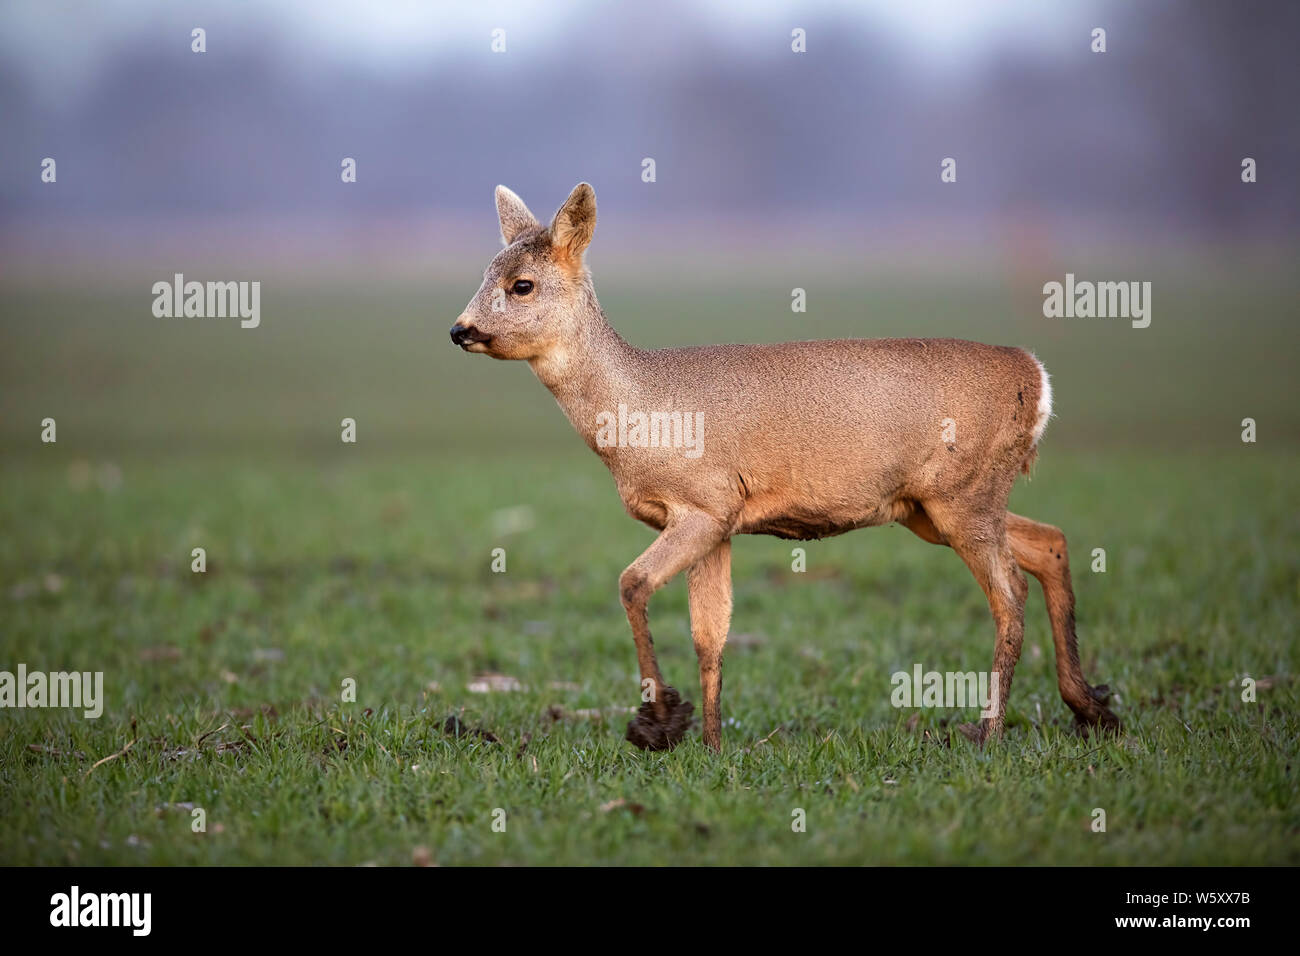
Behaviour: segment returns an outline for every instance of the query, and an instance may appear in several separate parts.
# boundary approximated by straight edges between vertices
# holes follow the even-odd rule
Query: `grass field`
[[[745,537],[735,546],[735,611],[724,671],[724,753],[712,755],[693,736],[673,753],[641,753],[622,740],[639,689],[631,639],[617,595],[617,575],[653,538],[623,512],[612,482],[526,368],[463,355],[446,343],[446,330],[477,282],[474,268],[463,283],[365,289],[264,284],[262,327],[151,318],[148,293],[59,291],[11,282],[0,289],[0,584],[0,669],[103,671],[106,709],[97,721],[68,710],[0,709],[0,864],[153,864],[1002,863],[1300,863],[1296,657],[1300,569],[1295,483],[1300,427],[1295,391],[1297,285],[1279,273],[1181,273],[1162,283],[1149,330],[1109,320],[1050,321],[1006,283],[809,282],[809,315],[791,316],[786,278],[659,289],[596,275],[610,321],[644,345],[864,335],[954,335],[1033,347],[1053,373],[1058,408],[1033,477],[1014,491],[1012,509],[1064,527],[1071,541],[1085,675],[1114,689],[1126,733],[1112,740],[1078,739],[1059,696],[1042,594],[1034,584],[1005,740],[981,753],[954,731],[971,713],[891,707],[893,671],[987,669],[994,637],[984,598],[958,558],[893,526],[807,544],[807,574],[791,572],[791,542]],[[650,617],[666,678],[699,704],[682,580],[655,596]],[[467,686],[485,673],[506,674],[517,688],[477,694]],[[338,441],[342,417],[358,420],[358,444]],[[57,419],[57,444],[39,442],[44,417]],[[1242,418],[1257,419],[1259,442],[1240,441]],[[207,573],[190,572],[193,547],[206,548]],[[1090,572],[1092,549],[1106,549],[1106,573]],[[495,547],[506,549],[507,573],[489,570]],[[1257,702],[1242,701],[1243,677],[1257,680]],[[206,811],[206,833],[191,832],[192,808]],[[806,833],[791,832],[795,809],[806,811]]]

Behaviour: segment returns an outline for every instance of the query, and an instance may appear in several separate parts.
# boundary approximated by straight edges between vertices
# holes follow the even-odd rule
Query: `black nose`
[[[486,344],[491,342],[492,336],[472,326],[465,326],[458,322],[452,326],[450,333],[451,340],[458,346],[465,348],[470,344],[479,343]]]

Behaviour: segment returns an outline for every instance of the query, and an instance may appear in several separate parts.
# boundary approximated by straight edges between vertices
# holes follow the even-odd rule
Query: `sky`
[[[43,228],[109,240],[131,229],[191,233],[197,224],[293,219],[301,236],[317,236],[328,219],[359,243],[403,216],[418,222],[453,222],[479,216],[496,183],[506,183],[545,210],[582,179],[594,184],[613,223],[717,226],[778,221],[886,236],[945,232],[1081,235],[1090,230],[1181,239],[1192,230],[1227,237],[1294,235],[1300,201],[1286,174],[1300,159],[1294,95],[1300,7],[1253,0],[806,0],[556,0],[467,2],[266,0],[4,0],[0,34],[0,240],[36,247]],[[1244,157],[1259,161],[1260,180],[1243,189]],[[190,50],[190,30],[207,30],[204,56]],[[807,29],[807,53],[790,50],[794,27]],[[1108,29],[1107,51],[1089,49],[1096,26]],[[507,56],[492,52],[492,31],[506,30]],[[346,187],[339,168],[351,159],[360,172]],[[43,179],[45,159],[58,160],[57,184]],[[956,179],[939,178],[946,158],[954,158]],[[656,164],[657,178],[643,177],[647,157]]]
[[[0,37],[0,62],[40,81],[46,95],[57,99],[78,93],[122,44],[144,34],[202,27],[212,32],[234,23],[296,38],[295,53],[307,60],[323,56],[382,72],[418,68],[434,57],[486,42],[491,30],[500,27],[519,38],[514,42],[548,47],[565,44],[566,35],[610,6],[609,0],[479,0],[475,2],[383,0],[362,4],[332,0],[232,0],[225,2],[177,2],[173,0],[122,0],[55,2],[48,0],[6,0]],[[781,0],[672,0],[709,26],[711,44],[744,48],[754,37],[766,34],[787,38],[790,28],[832,16],[859,21],[865,30],[887,36],[903,55],[940,72],[962,71],[1008,46],[1023,47],[1069,26],[1072,18],[1060,15],[1062,6],[1100,18],[1105,3],[1050,4],[1035,0],[808,0],[796,4]],[[672,47],[671,24],[662,24],[665,47]],[[645,6],[661,14],[666,4],[660,0]],[[638,42],[654,39],[643,33]]]

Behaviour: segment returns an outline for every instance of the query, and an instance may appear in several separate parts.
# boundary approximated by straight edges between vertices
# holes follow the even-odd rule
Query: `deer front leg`
[[[627,739],[642,749],[660,750],[674,747],[686,734],[694,707],[663,681],[654,652],[646,608],[650,596],[680,572],[692,566],[716,547],[724,539],[724,530],[718,522],[703,512],[692,511],[673,515],[658,538],[620,577],[620,594],[635,641],[643,689],[649,692],[636,717],[628,726]]]
[[[720,693],[721,689],[721,662],[732,610],[732,592],[730,566],[730,540],[724,540],[713,548],[690,569],[688,576],[690,610],[693,640],[699,662],[701,690],[703,695],[703,742],[716,752],[721,749]]]

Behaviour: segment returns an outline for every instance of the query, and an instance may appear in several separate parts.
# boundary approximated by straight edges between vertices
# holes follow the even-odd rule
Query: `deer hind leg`
[[[699,663],[701,689],[703,697],[703,742],[716,752],[721,749],[720,693],[721,689],[721,662],[729,626],[732,607],[732,591],[730,565],[731,542],[724,539],[690,569],[688,579],[692,635]]]
[[[962,513],[952,509],[919,507],[900,522],[926,541],[951,546],[967,565],[986,595],[996,628],[996,642],[991,676],[996,676],[996,686],[990,683],[991,699],[988,703],[989,716],[982,717],[979,726],[964,724],[960,728],[965,735],[981,745],[990,738],[1000,737],[1004,727],[1006,704],[1023,641],[1025,600],[1027,595],[1027,583],[1013,555],[1002,516],[978,513]]]
[[[1054,640],[1059,692],[1074,714],[1076,722],[1081,729],[1096,727],[1118,731],[1121,721],[1106,707],[1110,692],[1106,686],[1092,687],[1085,680],[1080,666],[1075,629],[1074,596],[1072,589],[1066,540],[1060,529],[1008,512],[1006,518],[1009,543],[1017,563],[1039,581],[1043,589]]]
[[[647,605],[651,595],[675,576],[709,554],[724,538],[723,528],[704,512],[691,512],[671,519],[655,542],[620,575],[620,594],[635,641],[643,689],[649,690],[649,700],[644,701],[636,717],[628,726],[626,738],[642,749],[660,750],[671,749],[684,737],[689,727],[693,706],[663,681],[656,658],[648,622]]]

